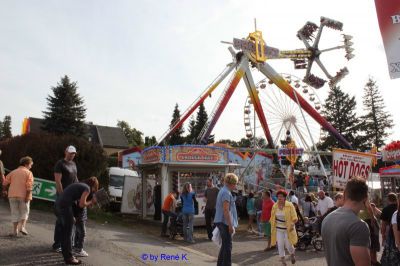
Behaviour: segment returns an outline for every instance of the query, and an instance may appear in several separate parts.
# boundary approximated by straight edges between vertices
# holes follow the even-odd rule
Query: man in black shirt
[[[213,221],[215,217],[216,207],[216,201],[219,190],[218,188],[213,185],[213,180],[214,179],[210,178],[207,181],[207,188],[205,192],[205,199],[206,203],[204,212],[208,237],[211,241],[213,235],[212,234],[213,229],[212,222]]]
[[[77,168],[75,162],[73,161],[75,157],[76,153],[76,148],[73,146],[68,146],[65,151],[65,157],[57,162],[54,168],[54,174],[56,185],[57,194],[56,197],[57,199],[63,192],[63,190],[71,184],[78,182],[77,172]],[[55,226],[53,250],[58,251],[56,252],[61,252],[61,241],[62,235],[61,226],[61,222],[59,218],[57,218]]]
[[[389,193],[387,196],[388,204],[387,206],[383,208],[380,218],[381,220],[381,224],[382,244],[384,245],[387,237],[390,233],[392,229],[391,223],[391,219],[393,215],[393,214],[397,209],[397,197],[395,193]]]

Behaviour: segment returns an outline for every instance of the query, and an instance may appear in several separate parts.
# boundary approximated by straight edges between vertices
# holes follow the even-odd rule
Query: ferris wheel
[[[297,147],[303,148],[306,150],[312,150],[313,143],[317,143],[325,138],[325,131],[322,130],[320,124],[318,123],[306,113],[302,111],[300,106],[283,92],[276,88],[275,84],[266,78],[259,81],[256,85],[258,93],[270,129],[274,147],[281,146],[281,141],[286,139],[290,135],[291,139],[295,141]],[[256,116],[253,104],[249,96],[247,97],[244,106],[244,122],[246,137],[250,139],[254,148],[263,148],[265,142],[260,139],[263,134],[261,128],[261,124]],[[309,102],[318,112],[322,112],[322,102],[314,88],[304,82],[299,78],[290,74],[282,73],[281,76],[296,89],[298,94]]]

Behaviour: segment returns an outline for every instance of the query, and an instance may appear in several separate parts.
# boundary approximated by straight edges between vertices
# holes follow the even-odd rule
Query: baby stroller
[[[305,220],[304,226],[301,230],[297,231],[299,232],[299,239],[297,245],[297,249],[302,251],[306,250],[308,246],[312,245],[317,251],[322,251],[323,249],[323,243],[318,232],[318,226],[317,219],[318,218],[314,217]]]
[[[178,235],[178,234],[182,237],[184,236],[183,229],[183,215],[181,211],[182,207],[180,206],[179,205],[176,209],[176,216],[171,217],[170,220],[169,232],[170,236],[171,239],[175,239],[176,235]]]

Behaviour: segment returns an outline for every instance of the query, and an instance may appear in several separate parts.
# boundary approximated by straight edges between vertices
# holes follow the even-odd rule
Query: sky
[[[308,20],[319,24],[320,15],[344,22],[343,32],[353,36],[355,58],[348,62],[344,58],[344,51],[337,51],[321,59],[332,74],[346,65],[350,73],[340,84],[342,89],[357,99],[359,114],[362,114],[362,103],[363,87],[370,76],[376,80],[389,112],[393,115],[394,125],[389,140],[400,140],[400,113],[398,108],[400,79],[393,80],[389,78],[385,53],[376,15],[374,1],[320,0],[297,1],[281,0],[246,1],[235,0],[217,1],[186,1],[180,0],[150,1],[97,1],[2,0],[0,4],[0,118],[11,114],[13,135],[20,135],[23,117],[41,117],[47,105],[46,98],[65,74],[78,83],[78,91],[84,99],[87,110],[87,120],[99,125],[116,126],[118,120],[124,120],[148,136],[160,137],[169,127],[174,106],[177,102],[182,113],[232,60],[227,45],[220,42],[245,37],[254,30],[254,18],[257,18],[257,28],[262,31],[266,44],[283,50],[305,48],[296,37],[296,33]],[[214,130],[217,140],[225,138],[239,139],[245,136],[243,121],[243,110],[247,93],[245,84],[241,81]],[[269,64],[279,73],[288,73],[301,77],[305,71],[294,70],[291,60],[269,60]],[[321,48],[340,45],[342,41],[341,32],[325,29],[321,41]],[[222,84],[205,103],[209,114],[226,84]],[[316,91],[321,100],[327,96],[328,86]],[[253,70],[256,83],[262,76]]]

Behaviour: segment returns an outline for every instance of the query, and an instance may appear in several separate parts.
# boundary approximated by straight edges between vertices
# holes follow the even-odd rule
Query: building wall
[[[111,148],[107,148],[105,147],[103,148],[106,153],[108,156],[113,154],[116,153],[117,153],[124,150],[125,149]]]

